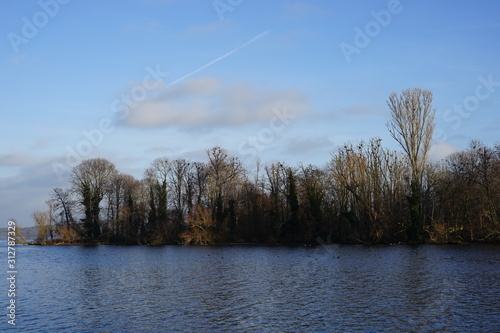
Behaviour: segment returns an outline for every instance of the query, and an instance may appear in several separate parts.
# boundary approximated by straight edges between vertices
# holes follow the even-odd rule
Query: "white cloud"
[[[275,115],[273,111],[276,107],[285,106],[290,113],[299,116],[311,112],[311,108],[304,93],[297,89],[268,90],[258,89],[249,83],[243,82],[224,84],[215,78],[198,78],[183,82],[178,85],[162,88],[140,103],[135,108],[131,108],[129,114],[123,123],[131,127],[146,128],[175,127],[182,129],[213,128],[240,126],[248,124],[269,122]]]
[[[54,141],[52,137],[46,136],[44,137],[40,137],[36,139],[34,143],[30,145],[30,149],[35,150],[40,150],[48,148],[53,141]]]
[[[293,138],[289,141],[288,148],[287,147],[288,152],[299,156],[305,154],[313,153],[317,151],[329,150],[333,150],[334,144],[331,139],[325,136],[319,137],[297,137]]]
[[[45,209],[45,202],[48,198],[52,187],[66,187],[68,183],[60,183],[57,179],[56,175],[52,167],[52,162],[63,162],[65,158],[51,159],[36,159],[21,155],[4,158],[3,163],[15,163],[19,168],[18,172],[13,175],[0,177],[0,196],[2,199],[0,202],[0,220],[5,221],[8,219],[15,219],[21,226],[25,227],[32,226],[34,223],[29,215],[36,209]]]
[[[0,166],[18,167],[25,166],[30,166],[36,164],[38,160],[36,157],[32,156],[15,153],[3,153],[1,154],[0,155]]]
[[[432,145],[429,151],[429,160],[432,161],[439,161],[444,159],[451,154],[461,150],[457,147],[449,144],[445,142],[442,142]]]

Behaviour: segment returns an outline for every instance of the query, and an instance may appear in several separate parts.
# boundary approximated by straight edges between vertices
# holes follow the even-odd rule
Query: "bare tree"
[[[500,236],[498,232],[500,197],[500,158],[494,150],[474,139],[467,150],[454,153],[446,159],[447,177],[443,181],[441,202],[447,206],[447,214],[452,225],[453,232],[468,241],[487,240],[493,241]]]
[[[71,192],[69,190],[65,190],[61,188],[52,188],[51,198],[54,203],[54,209],[60,211],[60,215],[63,217],[65,225],[68,230],[73,227],[74,222],[72,212],[74,202],[71,196]]]
[[[276,226],[277,231],[280,233],[286,222],[286,215],[285,213],[287,209],[286,204],[286,179],[285,174],[282,170],[286,168],[282,163],[273,163],[269,166],[265,166],[266,177],[267,177],[266,189],[269,194],[271,205],[271,217]]]
[[[172,162],[172,166],[170,174],[170,183],[171,191],[173,195],[172,202],[173,200],[174,216],[174,224],[173,229],[174,233],[179,233],[181,229],[184,218],[184,214],[186,213],[188,194],[187,179],[187,175],[190,165],[190,163],[183,159],[177,159]]]
[[[207,166],[205,163],[199,162],[194,162],[188,176],[189,181],[188,188],[193,191],[192,195],[196,197],[192,199],[196,199],[195,205],[200,206],[206,198],[207,186],[207,176],[208,178]],[[187,203],[190,204],[192,207],[192,203]]]
[[[157,223],[162,226],[166,227],[168,220],[168,195],[167,188],[168,176],[171,171],[171,163],[168,158],[164,157],[154,159],[151,167],[156,181],[156,189],[158,196],[158,219]]]
[[[209,209],[204,208],[200,206],[196,206],[192,214],[189,215],[189,229],[179,235],[183,244],[190,245],[211,245],[217,243],[217,236],[214,230],[215,228],[215,222],[212,218],[212,215]]]
[[[37,242],[44,242],[47,240],[47,236],[49,231],[49,215],[48,211],[44,211],[36,210],[31,215],[35,222],[35,226],[37,227],[38,231],[38,233],[36,239]]]
[[[54,230],[55,232],[54,223],[55,222],[54,215],[54,202],[51,200],[46,200],[47,208],[49,208],[45,211],[35,210],[31,215],[35,222],[35,226],[37,227],[38,231],[37,238],[36,236],[36,241],[44,243],[50,235],[50,240],[54,240]]]
[[[83,161],[72,170],[71,181],[80,198],[85,211],[84,226],[86,236],[90,238],[95,237],[99,237],[101,232],[99,216],[100,210],[100,204],[105,194],[108,184],[117,172],[114,164],[105,159],[100,158],[96,158]]]
[[[412,173],[411,181],[410,185],[411,189],[411,194],[408,198],[411,217],[411,225],[408,231],[408,236],[411,241],[420,241],[423,230],[423,226],[420,211],[420,207],[421,203],[420,196],[423,173],[425,168],[428,153],[435,125],[434,121],[435,111],[432,107],[432,92],[428,90],[423,90],[419,88],[405,89],[400,95],[392,92],[387,103],[391,112],[390,119],[387,124],[388,129],[391,135],[402,147],[408,158]]]
[[[108,183],[106,198],[108,207],[107,218],[108,219],[105,231],[117,239],[127,239],[128,242],[134,241],[139,232],[140,220],[136,215],[136,211],[140,202],[139,199],[142,184],[131,175],[120,173],[113,175]]]
[[[211,202],[215,209],[215,219],[217,223],[220,222],[223,212],[224,205],[223,200],[224,197],[229,197],[229,193],[233,188],[231,186],[243,172],[243,167],[241,162],[237,157],[229,156],[226,150],[217,146],[207,151],[209,160],[208,167],[209,195]]]

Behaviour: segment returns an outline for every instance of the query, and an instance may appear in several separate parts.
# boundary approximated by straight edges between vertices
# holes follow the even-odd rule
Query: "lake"
[[[430,245],[406,246],[325,245],[314,247],[268,246],[228,246],[206,247],[167,246],[157,247],[135,246],[17,246],[16,307],[15,331],[30,332],[380,332],[500,332],[500,247],[492,245]],[[0,331],[7,327],[8,284],[6,242],[1,241],[4,275],[1,286],[3,316]]]

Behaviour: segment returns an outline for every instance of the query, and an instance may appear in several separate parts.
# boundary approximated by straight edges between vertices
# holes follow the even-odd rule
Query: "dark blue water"
[[[169,246],[162,247],[90,246],[51,247],[17,246],[17,284],[16,331],[29,332],[344,332],[500,332],[500,247],[484,245],[438,246],[384,246],[328,245],[316,247],[273,247],[251,246],[197,247]],[[3,314],[0,331],[7,329],[7,282],[6,245],[3,241],[1,255],[5,258],[1,288]]]

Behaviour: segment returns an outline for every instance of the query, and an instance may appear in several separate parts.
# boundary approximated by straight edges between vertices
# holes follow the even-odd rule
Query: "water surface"
[[[251,246],[194,247],[174,246],[155,247],[137,246],[19,246],[17,257],[18,272],[17,331],[36,332],[274,332],[375,332],[379,331],[406,332],[500,332],[500,247],[487,245],[436,246],[429,245],[407,246],[327,245],[317,247]],[[2,280],[2,304],[7,305],[7,283]],[[7,319],[4,315],[0,328],[7,327]],[[6,258],[6,245],[2,242],[2,255]]]

